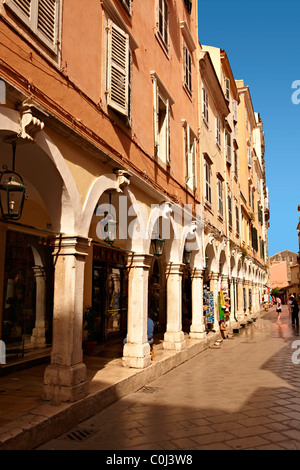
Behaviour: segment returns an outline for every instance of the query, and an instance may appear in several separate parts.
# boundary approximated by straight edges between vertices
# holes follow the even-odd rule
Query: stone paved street
[[[220,349],[208,349],[140,390],[123,398],[94,417],[78,425],[76,429],[82,431],[81,436],[74,433],[75,429],[66,434],[39,447],[39,449],[132,450],[195,450],[210,449],[239,450],[244,449],[275,450],[300,449],[300,364],[293,363],[292,356],[297,360],[300,356],[292,346],[293,342],[299,339],[299,330],[291,324],[286,305],[284,306],[281,325],[277,324],[276,311],[273,309],[232,339],[226,339]]]

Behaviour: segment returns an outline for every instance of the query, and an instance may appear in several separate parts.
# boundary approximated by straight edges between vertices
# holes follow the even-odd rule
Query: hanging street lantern
[[[152,239],[151,240],[151,244],[154,254],[159,257],[162,256],[165,244],[165,240],[160,238],[159,235],[157,235]]]
[[[187,250],[185,246],[183,254],[183,263],[188,266],[190,265],[192,255],[192,251],[191,250]]]
[[[115,242],[116,238],[118,222],[116,221],[111,213],[105,212],[106,225],[104,227],[104,233],[106,236],[104,239],[105,243],[111,245]]]
[[[12,143],[13,149],[13,165],[12,170],[8,170],[7,166],[2,167],[4,171],[0,172],[0,206],[1,214],[3,218],[13,220],[17,220],[21,218],[25,198],[25,194],[26,186],[22,178],[19,174],[14,171],[15,161],[16,142],[15,141]]]

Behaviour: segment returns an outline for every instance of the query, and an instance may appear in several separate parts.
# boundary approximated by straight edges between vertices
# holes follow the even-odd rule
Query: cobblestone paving
[[[291,325],[287,307],[284,307],[280,326],[277,322],[276,313],[273,309],[233,338],[224,341],[220,349],[208,349],[135,393],[127,396],[92,418],[79,424],[77,428],[62,436],[43,445],[38,449],[133,450],[240,450],[244,449],[275,450],[292,450],[300,449],[300,362],[300,341],[298,329]]]

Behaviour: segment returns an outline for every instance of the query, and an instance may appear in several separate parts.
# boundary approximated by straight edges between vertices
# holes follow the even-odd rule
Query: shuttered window
[[[107,95],[108,105],[110,106],[122,114],[128,116],[129,106],[128,102],[129,98],[129,36],[120,28],[111,21],[109,19],[108,32],[108,47],[107,70]]]
[[[208,126],[209,123],[209,117],[208,98],[208,94],[205,88],[203,86],[202,91],[202,117],[204,121]]]
[[[228,101],[230,100],[230,81],[229,79],[225,77],[225,96]]]
[[[189,50],[185,43],[184,42],[183,49],[184,69],[184,85],[187,90],[191,95],[192,93],[192,58]]]
[[[227,130],[225,135],[226,137],[226,159],[227,163],[231,165],[231,151],[232,153],[231,146],[231,135]]]
[[[158,1],[157,10],[157,32],[165,47],[168,48],[168,39],[169,31],[168,33],[169,28],[168,5],[166,0],[156,0]]]
[[[217,115],[215,118],[215,126],[216,142],[219,148],[221,148],[221,136],[220,123],[220,119]]]
[[[219,216],[223,217],[223,185],[221,180],[219,178],[217,182],[218,194],[218,212]]]
[[[205,186],[205,200],[210,204],[212,203],[211,184],[211,170],[209,162],[206,159],[204,162]]]
[[[184,130],[184,146],[185,150],[186,170],[186,184],[190,189],[195,190],[197,186],[196,160],[196,136],[190,127],[188,123],[185,123]]]
[[[57,52],[59,12],[60,0],[6,0],[6,4],[19,18],[22,21],[31,29],[34,34],[36,34],[43,43],[54,52]]]

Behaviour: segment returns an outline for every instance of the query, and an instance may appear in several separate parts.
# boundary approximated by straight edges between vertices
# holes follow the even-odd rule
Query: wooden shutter
[[[227,130],[226,135],[226,143],[227,151],[226,155],[227,163],[229,163],[231,166],[231,136],[229,132]]]
[[[28,25],[30,25],[31,17],[32,5],[32,1],[30,0],[6,0],[5,4],[23,21]]]
[[[108,35],[108,50],[107,73],[108,105],[110,106],[122,114],[127,116],[128,112],[129,66],[129,36],[120,28],[109,20]]]
[[[230,81],[226,76],[225,78],[225,96],[227,100],[230,100]]]
[[[190,188],[192,185],[192,155],[191,151],[190,134],[190,127],[188,123],[186,126],[186,154],[187,180],[187,184]]]
[[[167,99],[166,102],[166,120],[167,118],[166,127],[166,161],[169,165],[171,160],[170,151],[170,106],[169,99]]]
[[[197,158],[196,160],[197,151],[196,153],[197,145],[196,138],[194,138],[192,146],[192,162],[193,180],[193,189],[196,189],[197,187]]]
[[[50,48],[56,48],[57,42],[57,26],[58,8],[58,4],[57,0],[38,0],[37,23],[37,33]]]
[[[158,92],[157,81],[155,77],[153,77],[153,113],[154,137],[154,145],[157,150],[159,144],[158,135],[158,129],[159,109],[159,101]]]
[[[233,118],[236,123],[238,120],[238,104],[236,100],[233,100]]]

